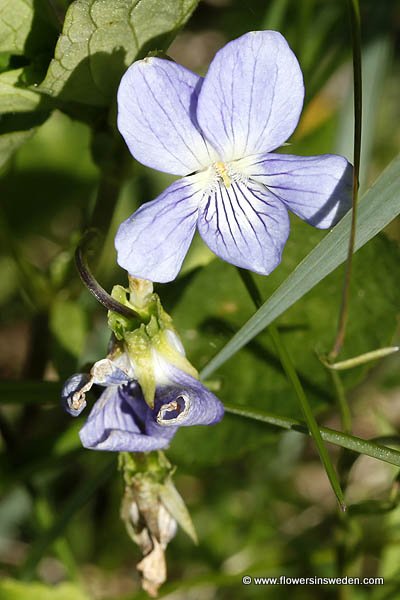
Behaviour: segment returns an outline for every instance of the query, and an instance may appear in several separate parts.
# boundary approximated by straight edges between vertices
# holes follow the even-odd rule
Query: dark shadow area
[[[2,207],[9,227],[20,240],[28,234],[48,235],[51,222],[63,208],[75,207],[82,211],[88,209],[88,198],[94,187],[94,183],[77,178],[65,173],[55,171],[51,172],[44,170],[25,171],[21,173],[15,173],[11,170],[0,182],[0,195],[2,199]],[[68,237],[67,223],[65,223],[65,236]]]

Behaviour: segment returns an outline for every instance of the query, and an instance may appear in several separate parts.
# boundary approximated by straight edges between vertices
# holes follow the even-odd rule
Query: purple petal
[[[219,399],[197,380],[176,368],[171,367],[170,374],[173,370],[174,383],[164,386],[158,388],[156,393],[155,404],[151,417],[159,426],[169,427],[200,425],[208,425],[216,423],[222,419],[224,412],[223,406]],[[146,429],[150,430],[152,426],[149,421]]]
[[[78,403],[74,403],[74,398],[75,393],[80,391],[90,380],[90,376],[87,374],[82,374],[75,374],[68,378],[64,384],[61,393],[61,397],[63,408],[70,414],[75,417],[79,415],[83,411],[86,406],[86,401],[83,397]]]
[[[197,113],[198,122],[205,136],[218,151],[222,160],[227,161],[272,150],[282,145],[293,132],[298,122],[302,107],[304,95],[303,79],[297,59],[280,33],[269,31],[257,31],[248,33],[224,46],[216,55],[211,64],[199,94]]]
[[[144,401],[140,388],[136,384],[128,386],[115,386],[107,388],[96,403],[79,434],[83,446],[90,449],[114,451],[141,452],[149,451],[166,447],[177,429],[159,427],[149,435],[146,431],[146,423],[150,410]]]
[[[134,63],[122,78],[118,92],[118,127],[126,142],[132,155],[141,163],[164,172],[180,175],[185,175],[201,169],[213,162],[214,152],[204,139],[197,125],[194,124],[198,90],[201,86],[202,78],[182,66],[167,60],[151,57]]]
[[[289,220],[287,211],[283,203],[261,185],[254,182],[233,182],[229,187],[219,184],[216,189],[207,195],[203,200],[200,208],[198,225],[200,234],[211,250],[221,258],[237,266],[265,275],[269,274],[280,262],[282,251],[289,233]]]
[[[292,212],[315,227],[322,228],[328,228],[334,225],[351,207],[352,183],[353,172],[352,167],[344,157],[333,155],[327,155],[304,157],[281,154],[267,154],[249,165],[246,170],[249,177],[264,184],[270,191],[278,196]]]
[[[176,181],[154,201],[145,204],[119,227],[115,240],[115,244],[118,255],[118,263],[132,275],[136,277],[157,282],[167,282],[173,280],[179,271],[192,239],[195,231],[198,212],[198,207],[204,192],[197,182],[198,176],[193,176]]]

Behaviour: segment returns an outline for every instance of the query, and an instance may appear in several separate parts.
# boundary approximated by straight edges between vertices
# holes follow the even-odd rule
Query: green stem
[[[353,51],[354,107],[354,160],[353,183],[352,208],[352,217],[347,260],[345,271],[343,290],[336,337],[330,356],[330,360],[334,361],[340,352],[344,342],[349,309],[350,292],[353,258],[355,244],[357,217],[361,144],[362,118],[362,81],[361,58],[361,29],[359,4],[358,0],[348,0],[350,13]]]
[[[119,196],[121,188],[122,181],[110,176],[108,173],[103,173],[99,183],[95,204],[91,218],[91,228],[100,230],[104,234],[106,234],[110,225]]]
[[[294,390],[307,423],[310,432],[314,440],[322,463],[325,469],[333,490],[336,496],[342,511],[346,511],[346,505],[339,481],[329,455],[326,449],[318,426],[309,403],[290,356],[286,348],[276,327],[272,324],[268,327],[268,331],[279,357],[283,368]],[[245,286],[257,309],[262,305],[262,299],[258,288],[251,274],[247,270],[238,269],[239,274]]]
[[[345,392],[339,373],[333,370],[329,370],[330,374],[332,378],[336,393],[341,419],[342,428],[346,433],[350,433],[352,428],[352,419],[350,409],[347,400]]]
[[[355,452],[359,454],[363,454],[388,463],[400,467],[400,452],[369,440],[365,440],[349,434],[325,427],[319,427],[320,437],[327,442]],[[246,409],[239,406],[224,403],[226,412],[250,419],[263,422],[276,427],[301,433],[307,435],[312,435],[306,423],[291,418],[273,414],[265,411]]]

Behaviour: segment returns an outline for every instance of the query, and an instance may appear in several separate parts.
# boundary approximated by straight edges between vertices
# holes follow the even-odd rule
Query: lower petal
[[[125,391],[120,387],[114,386],[106,389],[94,406],[85,424],[79,433],[83,446],[90,449],[113,451],[141,452],[164,448],[169,442],[175,431],[158,431],[153,435],[148,435],[143,431],[146,413],[151,411],[145,403],[138,386]]]
[[[204,192],[195,176],[180,179],[167,188],[157,199],[143,205],[119,227],[115,240],[115,244],[118,255],[117,259],[120,266],[127,270],[132,276],[157,282],[167,282],[173,280],[177,275],[187,252],[195,231],[199,203]]]
[[[250,178],[263,184],[283,202],[295,214],[312,225],[319,228],[329,228],[338,222],[351,206],[352,179],[353,175],[352,165],[343,157],[336,155],[325,155],[306,157],[282,154],[268,153],[246,167],[246,173]]]
[[[198,226],[200,234],[211,250],[221,258],[237,266],[265,275],[269,274],[280,262],[283,248],[286,242],[289,232],[289,220],[287,211],[283,203],[261,185],[252,181],[242,182],[235,181],[227,187],[221,184],[214,190],[204,197],[200,206]]]

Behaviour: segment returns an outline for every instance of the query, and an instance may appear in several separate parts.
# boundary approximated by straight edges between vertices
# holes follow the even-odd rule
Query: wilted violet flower
[[[195,378],[167,363],[163,378],[163,383],[157,386],[154,401],[154,408],[150,408],[145,401],[139,384],[113,362],[109,359],[103,359],[94,364],[91,376],[79,374],[74,375],[67,380],[62,391],[62,400],[67,411],[74,416],[78,415],[86,405],[85,394],[94,383],[106,387],[95,404],[79,434],[83,446],[89,449],[134,452],[145,452],[166,447],[180,426],[207,425],[218,422],[223,416],[223,406],[217,398]]]
[[[271,152],[286,142],[298,123],[304,96],[303,80],[298,61],[281,34],[271,31],[258,31],[249,33],[228,44],[216,54],[204,79],[176,63],[153,57],[135,62],[122,78],[118,93],[118,126],[133,156],[147,166],[183,177],[165,190],[157,199],[144,205],[120,226],[115,241],[120,265],[135,276],[165,283],[176,277],[197,227],[206,244],[224,260],[262,274],[269,274],[279,263],[289,232],[288,209],[315,227],[328,228],[338,221],[350,207],[351,167],[344,157],[333,155],[302,157]]]

